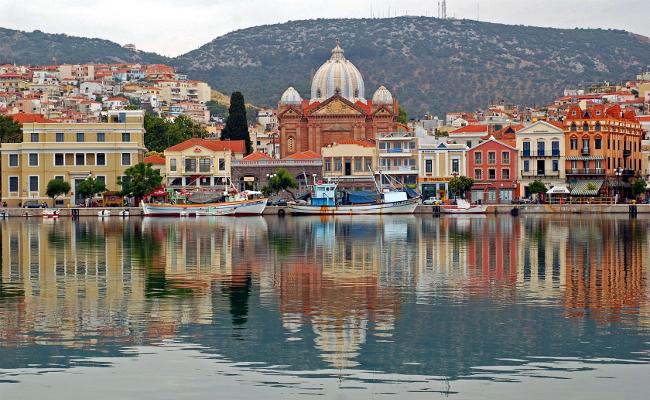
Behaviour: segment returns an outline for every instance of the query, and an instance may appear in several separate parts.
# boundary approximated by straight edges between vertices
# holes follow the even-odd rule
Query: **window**
[[[497,179],[496,178],[496,169],[490,168],[492,169],[488,169],[488,179],[493,180]]]
[[[9,163],[9,167],[17,167],[19,163],[19,158],[18,154],[9,154],[9,158],[8,163]]]
[[[357,172],[362,171],[362,158],[358,157],[357,156],[354,160],[354,170]]]
[[[470,148],[472,147],[472,143],[471,140],[467,140],[469,141],[466,141],[466,145],[469,149]]]
[[[577,137],[571,137],[570,140],[570,149],[573,150],[577,150],[578,148],[578,141]]]
[[[57,175],[53,177],[55,178],[53,179],[62,181],[64,180],[64,176],[60,175]]]
[[[185,171],[188,172],[196,172],[196,159],[192,158],[186,158],[185,161]]]
[[[131,154],[129,153],[122,153],[121,158],[121,165],[124,166],[130,166],[131,164]]]
[[[171,158],[170,161],[170,171],[175,172],[177,169],[177,163],[175,158]]]
[[[589,150],[590,146],[590,143],[589,138],[583,138],[582,141],[582,147],[583,151]]]
[[[537,155],[540,156],[544,156],[545,154],[545,142],[543,141],[538,141],[537,144]]]
[[[199,159],[199,172],[205,173],[210,171],[211,162],[210,158],[209,158],[204,157]]]
[[[571,169],[576,170],[577,168],[577,160],[572,160],[570,161]]]
[[[479,151],[478,151],[474,153],[474,160],[475,164],[481,164],[482,162],[482,153]]]
[[[218,161],[218,170],[221,171],[225,171],[226,167],[226,160],[223,158],[219,158]]]
[[[552,156],[557,157],[561,156],[560,155],[560,142],[556,140],[555,140],[551,142],[552,146]]]
[[[30,134],[31,140],[30,138],[31,142],[39,142],[39,133],[34,133],[34,132]]]
[[[378,145],[380,150],[385,150],[386,148],[386,143],[384,142],[379,142],[379,144]]]
[[[324,167],[325,168],[325,172],[330,172],[331,170],[331,159],[326,157]]]
[[[502,180],[509,180],[510,178],[510,170],[509,168],[505,168],[503,169],[502,170],[502,174],[501,176]]]
[[[596,137],[598,138],[595,138],[595,149],[601,149],[602,147],[602,139],[600,137]]]
[[[38,192],[39,188],[39,177],[37,176],[29,176],[29,191],[32,192]]]
[[[476,180],[482,180],[482,170],[480,169],[475,169],[474,172],[474,176]]]
[[[431,159],[427,159],[426,161],[425,159],[425,171],[427,174],[431,174],[432,172],[432,166],[433,164]]]
[[[64,133],[60,132],[57,132],[56,135],[56,142],[64,142]]]
[[[577,127],[575,123],[574,122],[571,126],[571,130],[572,132],[576,132],[577,131]],[[573,115],[575,115],[575,111],[574,110]]]
[[[523,163],[523,168],[524,172],[528,172],[530,167],[529,164],[529,160],[524,160]]]
[[[97,142],[105,142],[105,133],[103,132],[98,132],[97,135]]]
[[[9,179],[9,192],[18,192],[19,186],[19,178],[16,176],[10,176]]]
[[[556,172],[559,171],[559,160],[552,160],[552,171]]]
[[[597,122],[595,127],[595,131],[600,132],[601,130],[601,126],[600,122]],[[600,114],[599,110],[597,113],[598,114]]]
[[[98,175],[95,177],[96,181],[103,183],[105,186],[106,184],[106,176],[100,175]]]
[[[29,153],[28,158],[28,165],[31,166],[38,166],[39,162],[39,158],[37,153]]]
[[[489,153],[488,151],[488,164],[492,165],[496,163],[496,152],[494,152],[490,151]]]
[[[64,154],[62,153],[55,153],[54,158],[54,165],[57,166],[64,166],[65,162],[64,161]]]
[[[79,142],[84,142],[85,140],[85,136],[83,132],[78,132],[76,135],[76,141]]]
[[[335,172],[341,172],[342,170],[342,159],[339,157],[335,158],[334,159],[334,168]]]
[[[96,165],[99,166],[105,166],[106,164],[106,158],[105,153],[97,153],[96,156]]]
[[[523,156],[527,157],[530,156],[530,142],[526,141],[524,142],[523,143]]]
[[[510,152],[506,151],[502,152],[502,163],[505,164],[509,164],[510,162]]]
[[[452,159],[452,174],[459,174],[459,159]]]
[[[80,166],[86,165],[85,164],[85,154],[81,153],[77,153],[79,154],[75,154],[75,165]]]
[[[583,125],[583,130],[584,132],[588,132],[589,130],[589,126],[587,122],[586,121]]]
[[[122,135],[122,142],[130,142],[130,132],[123,132]]]

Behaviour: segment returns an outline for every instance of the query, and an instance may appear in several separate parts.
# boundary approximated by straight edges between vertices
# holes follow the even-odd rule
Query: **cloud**
[[[264,24],[270,24],[301,19],[330,18],[357,18],[368,17],[372,14],[377,17],[409,14],[436,16],[437,0],[329,0],[316,6],[314,2],[299,0],[106,0],[32,0],[28,1],[0,0],[0,27],[30,31],[37,29],[48,32],[109,39],[121,43],[134,43],[141,49],[172,56],[192,50],[220,35],[239,29]],[[448,16],[503,23],[571,28],[578,26],[623,29],[650,36],[650,27],[644,19],[650,12],[650,2],[646,0],[508,0],[447,0]]]

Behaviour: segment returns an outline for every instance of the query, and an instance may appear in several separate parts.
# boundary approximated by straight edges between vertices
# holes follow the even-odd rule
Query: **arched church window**
[[[577,131],[577,127],[575,123],[574,122],[571,126],[571,130],[572,132],[576,132]]]
[[[288,152],[292,153],[295,152],[295,138],[292,136],[288,138],[287,143],[287,148]]]

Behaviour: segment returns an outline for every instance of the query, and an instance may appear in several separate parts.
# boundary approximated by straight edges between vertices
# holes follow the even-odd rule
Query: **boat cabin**
[[[336,206],[336,190],[337,184],[333,183],[320,183],[314,185],[313,190],[311,201],[311,205],[322,206]]]

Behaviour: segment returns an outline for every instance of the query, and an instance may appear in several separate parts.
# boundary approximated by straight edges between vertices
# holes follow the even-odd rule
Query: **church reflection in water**
[[[125,347],[136,344],[155,344],[166,338],[184,338],[239,361],[259,361],[301,369],[367,369],[403,371],[406,359],[419,360],[408,371],[452,376],[470,372],[471,367],[501,356],[500,340],[507,338],[510,352],[560,351],[561,343],[537,344],[532,340],[550,328],[561,338],[584,334],[585,327],[592,324],[619,324],[650,329],[648,289],[648,221],[623,219],[474,217],[441,219],[401,216],[397,217],[168,219],[94,220],[44,222],[29,220],[2,220],[0,302],[0,368],[28,365],[72,365],[75,359],[98,351],[115,356],[126,355]],[[630,337],[620,343],[632,349],[644,338]],[[604,344],[593,339],[594,350]],[[33,347],[52,351],[29,351]]]

